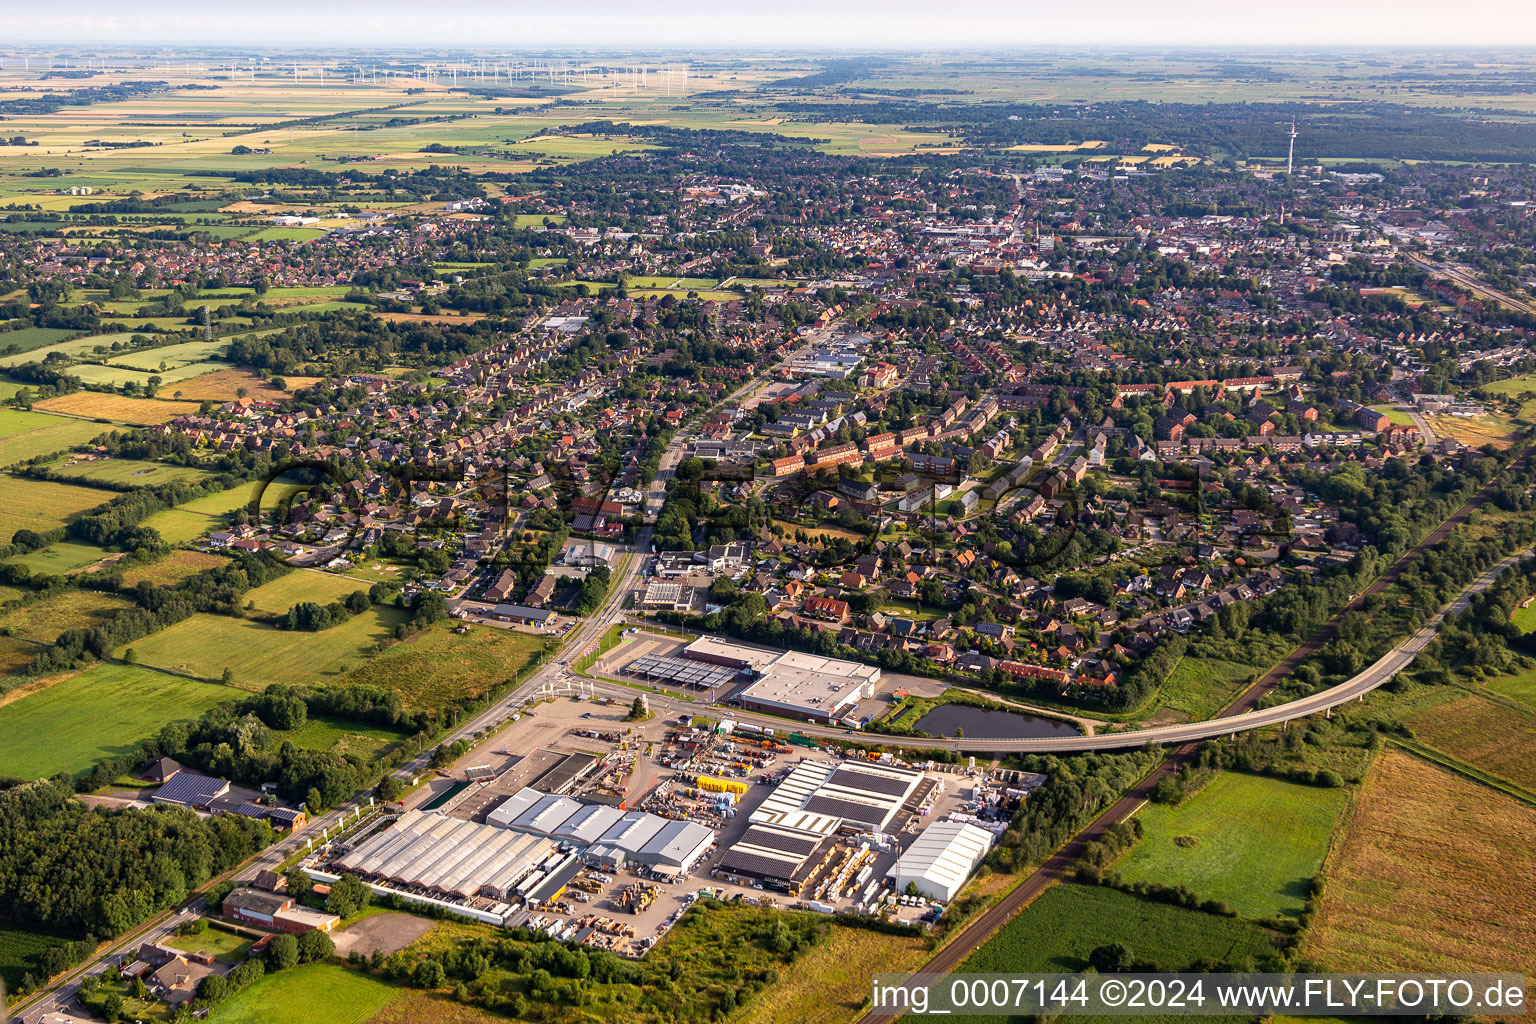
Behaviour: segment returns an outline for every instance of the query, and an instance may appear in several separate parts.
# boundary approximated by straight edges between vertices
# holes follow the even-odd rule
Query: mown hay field
[[[65,771],[83,771],[102,759],[130,751],[140,741],[155,734],[167,722],[193,718],[211,706],[242,696],[231,688],[177,677],[130,665],[100,664],[0,707],[0,734],[8,738],[0,747],[0,774],[34,779]]]
[[[81,391],[37,402],[33,408],[82,417],[103,418],[135,425],[160,425],[178,416],[197,412],[200,403],[193,401],[169,401],[157,398],[135,398],[122,395],[88,391]]]
[[[299,602],[312,602],[324,605],[340,600],[357,591],[368,591],[368,584],[317,570],[299,568],[293,570],[262,586],[247,592],[242,601],[242,606],[252,606],[251,610],[259,614],[282,614]]]
[[[65,525],[81,513],[102,504],[116,496],[114,492],[90,487],[15,476],[0,477],[0,484],[4,489],[4,501],[0,503],[0,543],[9,543],[16,530],[29,529],[40,532],[52,530]]]
[[[84,444],[110,428],[105,425],[70,417],[9,409],[0,409],[0,468],[43,455],[66,450]]]
[[[179,393],[182,399],[197,402],[208,400],[223,402],[232,401],[240,397],[238,393],[243,388],[251,399],[276,399],[284,397],[288,394],[248,369],[227,367],[182,380],[167,390],[174,395]],[[290,392],[311,386],[321,378],[292,376],[285,378]]]
[[[1529,790],[1536,790],[1536,716],[1520,713],[1478,696],[1470,696],[1429,708],[1411,718],[1409,724],[1418,740],[1459,760],[1504,778]]]
[[[1307,934],[1304,953],[1330,971],[1532,971],[1536,966],[1536,819],[1536,808],[1404,752],[1389,749],[1375,760],[1326,870],[1328,881],[1316,919]]]

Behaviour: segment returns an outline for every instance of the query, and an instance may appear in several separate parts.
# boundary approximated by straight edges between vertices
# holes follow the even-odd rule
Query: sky
[[[258,0],[254,4],[197,0],[67,0],[8,20],[6,36],[11,45],[42,42],[247,45],[282,48],[419,47],[609,47],[961,48],[1096,44],[1158,47],[1423,45],[1428,46],[1536,46],[1536,3],[1531,0],[1470,0],[1448,10],[1440,0],[1090,0],[1084,4],[1051,0],[779,0],[736,4],[725,0],[405,0]]]

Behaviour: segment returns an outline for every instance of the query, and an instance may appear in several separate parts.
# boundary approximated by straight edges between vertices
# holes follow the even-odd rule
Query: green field
[[[137,486],[148,486],[178,481],[196,482],[207,476],[206,472],[195,468],[140,460],[115,458],[86,461],[75,461],[68,457],[56,461],[47,467],[54,473],[89,483],[108,483]]]
[[[1320,868],[1340,814],[1348,799],[1348,791],[1302,785],[1261,776],[1223,771],[1182,805],[1148,804],[1139,814],[1145,830],[1143,838],[1115,867],[1126,880],[1186,886],[1203,898],[1223,901],[1247,917],[1297,916],[1306,900],[1310,881]]]
[[[24,528],[41,532],[55,529],[64,525],[81,513],[102,504],[116,495],[112,492],[88,487],[22,477],[6,477],[3,484],[5,499],[0,505],[0,543],[8,543],[16,531]]]
[[[0,353],[9,353],[13,348],[15,352],[26,352],[57,343],[80,332],[72,329],[39,327],[31,326],[16,330],[0,333]]]
[[[297,603],[306,601],[325,604],[340,600],[359,590],[366,592],[368,587],[360,582],[317,570],[295,569],[260,587],[246,593],[241,606],[252,605],[255,612],[265,614],[283,614]]]
[[[1492,691],[1536,707],[1536,671],[1528,671],[1489,680],[1485,685]]]
[[[142,663],[211,680],[220,679],[225,668],[232,669],[235,685],[257,691],[271,683],[304,684],[319,682],[357,667],[377,644],[392,638],[395,626],[404,619],[404,612],[393,608],[377,607],[323,632],[283,631],[252,621],[202,612],[133,644]]]
[[[390,752],[404,737],[400,732],[387,728],[362,724],[358,722],[324,718],[311,718],[297,730],[274,734],[274,745],[279,746],[284,740],[301,749],[319,751],[330,751],[343,755],[354,755],[369,761],[379,760]]]
[[[74,418],[4,408],[0,410],[0,468],[42,455],[64,450],[83,444],[111,427]]]
[[[222,354],[227,348],[227,343],[219,340],[189,342],[150,349],[138,350],[128,354],[114,357],[110,360],[114,365],[157,373],[206,361]]]
[[[398,990],[368,975],[331,964],[308,964],[268,975],[218,1006],[206,1020],[211,1024],[272,1024],[301,1021],[305,1024],[364,1024],[398,995]]]
[[[7,564],[23,565],[34,572],[55,575],[62,575],[95,563],[106,556],[107,552],[98,546],[67,541],[61,541],[44,548],[9,559]]]
[[[62,771],[82,771],[101,759],[130,751],[137,742],[156,733],[167,722],[195,717],[207,708],[240,695],[225,687],[174,677],[132,665],[100,664],[78,675],[0,707],[0,733],[9,738],[0,748],[0,774],[31,778],[47,776]]]
[[[1241,692],[1243,681],[1256,674],[1254,667],[1230,661],[1187,656],[1183,657],[1158,692],[1156,706],[1182,713],[1190,722],[1210,719]]]
[[[28,929],[20,925],[6,923],[0,925],[0,977],[8,991],[15,991],[24,975],[30,972],[40,977],[42,972],[39,964],[40,955],[49,947],[58,944],[58,937]]]
[[[1270,955],[1275,951],[1270,931],[1254,923],[1157,903],[1111,888],[1068,883],[1049,888],[966,961],[961,972],[1077,972],[1087,965],[1088,953],[1101,944],[1123,942],[1137,958],[1156,962],[1162,970],[1181,971],[1202,958],[1233,962]]]
[[[1386,416],[1390,423],[1396,425],[1409,426],[1413,425],[1413,419],[1409,413],[1390,404],[1370,406],[1370,408]]]
[[[490,687],[512,677],[542,645],[545,638],[489,627],[473,627],[468,634],[453,634],[449,623],[441,623],[392,647],[347,675],[345,683],[377,686],[399,691],[409,707],[434,708],[484,693]]]
[[[1510,614],[1509,621],[1523,632],[1530,632],[1536,628],[1536,600],[1522,607],[1518,607]]]

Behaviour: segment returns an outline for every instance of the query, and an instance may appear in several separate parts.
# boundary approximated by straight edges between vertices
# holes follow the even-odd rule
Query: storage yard
[[[674,718],[627,724],[623,702],[559,697],[528,704],[489,743],[410,797],[327,844],[303,865],[320,881],[353,872],[377,888],[510,928],[535,928],[629,956],[640,956],[701,896],[818,911],[860,914],[907,922],[935,921],[969,878],[1021,799],[1041,778],[898,760],[889,755],[854,756],[789,731],[726,719]]]

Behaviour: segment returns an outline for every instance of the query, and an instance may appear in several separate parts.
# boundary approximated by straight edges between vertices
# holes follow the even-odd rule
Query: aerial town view
[[[1253,1024],[1364,1016],[1464,1022],[1528,1016],[1536,972],[1536,13],[1505,0],[1450,13],[1418,0],[1304,0],[1275,22],[1258,5],[1110,0],[1089,10],[796,0],[738,11],[714,5],[332,2],[221,9],[176,0],[19,10],[0,49],[0,1021],[252,1024],[812,1024],[1210,1016]],[[1236,977],[1279,980],[1262,994],[1218,987]]]

